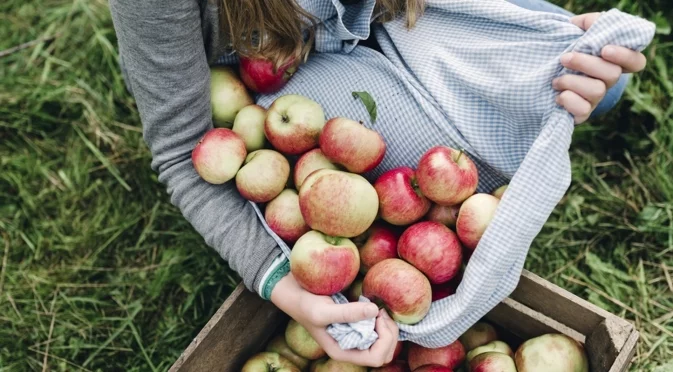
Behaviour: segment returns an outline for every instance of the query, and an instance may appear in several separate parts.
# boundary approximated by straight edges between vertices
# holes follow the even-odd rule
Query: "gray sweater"
[[[258,289],[263,276],[273,261],[281,252],[275,240],[267,233],[251,205],[240,196],[232,182],[222,185],[211,185],[201,179],[194,170],[191,160],[191,152],[196,143],[212,126],[209,65],[225,53],[227,44],[218,31],[219,26],[217,4],[207,0],[110,0],[110,7],[117,36],[122,69],[127,86],[136,100],[143,127],[143,135],[152,155],[152,169],[159,173],[159,180],[167,186],[172,202],[203,237],[208,245],[214,248],[242,278],[248,289]]]

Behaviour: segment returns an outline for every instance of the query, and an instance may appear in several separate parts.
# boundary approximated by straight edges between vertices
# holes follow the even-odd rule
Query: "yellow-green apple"
[[[454,341],[454,342],[444,347],[436,348],[426,348],[412,343],[409,348],[408,357],[408,362],[411,369],[414,370],[421,366],[433,364],[440,365],[450,368],[457,368],[465,359],[465,350],[460,341]]]
[[[461,206],[456,224],[456,231],[458,236],[464,247],[470,250],[474,250],[477,246],[482,236],[495,214],[499,203],[499,199],[489,194],[479,193],[469,197]]]
[[[512,358],[514,358],[514,354],[508,344],[502,341],[496,340],[484,345],[478,347],[468,352],[466,356],[466,360],[468,363],[478,355],[483,353],[490,352],[499,352],[508,355]]]
[[[289,243],[293,243],[303,235],[310,230],[303,218],[299,206],[299,200],[297,192],[292,189],[285,189],[277,196],[266,205],[265,214],[265,219],[268,225],[280,238]]]
[[[319,295],[332,295],[345,289],[353,282],[357,275],[360,263],[358,251],[354,243],[346,238],[330,236],[314,230],[308,232],[299,238],[294,245],[290,255],[290,267],[295,280],[305,289],[312,293]]]
[[[420,219],[429,211],[431,203],[427,198],[423,196],[417,186],[415,172],[412,168],[406,167],[400,167],[388,171],[384,173],[375,181],[374,186],[379,197],[380,209],[379,214],[382,219],[394,225],[408,225]]]
[[[459,204],[475,192],[478,184],[478,170],[470,158],[464,152],[443,146],[436,146],[427,151],[421,158],[416,171],[417,181],[421,192],[429,199],[438,204],[447,206]]]
[[[229,129],[221,128],[215,128],[208,131],[199,141],[193,150],[191,156],[194,168],[201,178],[212,184],[222,184],[234,178],[246,158],[247,154],[243,140],[235,133]]]
[[[440,365],[432,364],[434,365],[428,365],[422,366],[412,371],[415,372],[453,372],[453,369]]]
[[[244,84],[230,67],[225,66],[212,67],[210,76],[211,96],[210,95],[212,110],[213,122],[215,126],[220,127],[231,128],[236,116],[240,110],[246,106],[254,104],[254,102],[246,89]]]
[[[513,359],[509,355],[498,352],[486,352],[474,357],[469,363],[469,372],[518,372]],[[545,372],[552,371],[548,369],[536,369],[535,371]],[[562,369],[558,371],[573,371],[575,370]]]
[[[236,185],[239,192],[245,199],[259,203],[271,201],[283,191],[288,180],[290,169],[289,163],[283,155],[273,150],[265,149],[261,149],[248,154],[243,165],[236,175]]]
[[[299,189],[306,177],[316,170],[323,169],[339,170],[339,167],[325,156],[319,148],[317,148],[304,153],[297,161],[294,168],[294,177],[293,177],[296,188]]]
[[[502,199],[503,194],[504,194],[508,187],[508,185],[503,185],[496,189],[492,192],[492,195],[499,199]]]
[[[362,294],[362,285],[363,281],[362,278],[356,278],[349,287],[347,292],[346,295],[347,299],[352,302],[358,302],[360,297]]]
[[[417,269],[402,260],[393,258],[384,260],[372,266],[365,276],[363,283],[363,295],[376,303],[382,303],[389,312],[394,320],[404,324],[415,324],[422,320],[429,310],[431,302],[431,288],[428,279]]]
[[[489,343],[493,341],[497,340],[498,336],[496,330],[490,324],[483,322],[477,322],[471,327],[462,335],[460,336],[460,340],[463,345],[468,352],[478,347]]]
[[[460,204],[456,205],[448,206],[442,206],[437,204],[433,204],[430,209],[426,216],[426,220],[438,222],[446,226],[451,228],[455,228],[456,223],[460,207]]]
[[[444,283],[432,285],[432,300],[433,302],[447,297],[456,293],[456,288],[452,280]]]
[[[520,372],[531,372],[535,371],[556,372],[566,371],[581,372],[588,372],[589,368],[588,359],[583,346],[575,340],[567,336],[560,334],[546,334],[526,341],[520,345],[515,354],[516,369]]]
[[[312,363],[311,367],[310,372],[367,372],[367,368],[365,367],[346,362],[337,361],[329,358],[327,359],[318,360]]]
[[[363,177],[357,174],[334,170],[320,169],[310,174],[304,181],[299,191],[299,202],[302,214],[306,222],[312,229],[320,231],[330,236],[353,237],[360,235],[368,229],[376,218],[379,206],[377,193],[373,186]]]
[[[301,372],[301,370],[289,360],[275,352],[261,352],[248,359],[247,361],[243,366],[241,370],[243,372]]]
[[[239,71],[242,80],[249,89],[255,92],[263,94],[269,94],[277,92],[283,87],[296,71],[296,66],[295,59],[293,58],[277,67],[271,60],[260,58],[248,58],[243,56],[239,58]]]
[[[310,361],[306,358],[300,356],[293,351],[288,345],[283,334],[280,334],[275,337],[267,344],[266,351],[270,352],[274,352],[284,357],[297,366],[300,370],[304,371],[308,368]]]
[[[303,326],[293,319],[291,319],[288,324],[285,331],[285,341],[292,351],[299,356],[311,360],[315,360],[324,357],[326,353]]]
[[[387,258],[397,258],[397,242],[400,236],[392,227],[381,222],[375,222],[364,233],[354,238],[353,241],[359,249],[361,263],[360,271],[365,274],[373,265]]]
[[[265,135],[274,148],[285,154],[292,155],[299,155],[313,148],[317,147],[320,134],[325,124],[325,117],[322,107],[316,102],[304,96],[291,94],[278,97],[268,109],[265,124]]]
[[[409,366],[408,365],[406,361],[400,360],[396,360],[384,366],[377,368],[372,369],[371,372],[410,372]]]
[[[266,140],[264,132],[264,123],[266,116],[266,110],[260,106],[256,105],[250,105],[241,109],[234,120],[232,130],[242,138],[245,144],[247,152],[252,152],[264,148]]]
[[[323,153],[331,160],[343,166],[349,171],[355,173],[364,173],[373,169],[380,164],[385,154],[386,146],[384,141],[380,134],[373,130],[367,128],[362,124],[350,119],[342,117],[337,117],[331,119],[326,123],[319,140],[320,147]]]
[[[444,283],[456,276],[460,269],[462,262],[462,248],[456,234],[444,225],[433,221],[421,221],[407,228],[402,234],[398,243],[398,253],[400,257],[411,264],[425,274],[432,284]]]

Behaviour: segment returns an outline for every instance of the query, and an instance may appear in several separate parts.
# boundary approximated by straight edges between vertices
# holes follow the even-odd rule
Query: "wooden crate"
[[[627,370],[634,353],[639,334],[631,323],[591,304],[572,294],[529,272],[524,271],[516,290],[506,299],[486,315],[485,319],[508,333],[513,342],[552,332],[563,333],[585,344],[592,372],[622,372]],[[278,328],[286,324],[287,316],[269,302],[263,300],[239,285],[182,354],[171,368],[170,372],[207,371],[238,371],[247,358],[261,350]]]

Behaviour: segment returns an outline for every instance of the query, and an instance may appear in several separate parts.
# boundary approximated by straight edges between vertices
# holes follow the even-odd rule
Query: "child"
[[[387,58],[393,44],[388,44],[381,53],[356,44],[361,40],[373,41],[370,32],[379,40],[384,40],[386,30],[379,25],[370,27],[370,20],[379,23],[402,18],[411,30],[425,13],[432,14],[432,8],[425,9],[424,0],[306,0],[302,1],[220,0],[173,0],[153,1],[110,0],[110,4],[119,45],[121,66],[129,89],[135,97],[143,126],[143,135],[153,155],[152,167],[167,186],[172,201],[205,239],[241,276],[246,286],[272,302],[305,327],[332,358],[374,368],[390,361],[397,342],[398,330],[395,322],[375,305],[363,303],[336,304],[328,297],[314,295],[302,289],[288,272],[289,266],[275,238],[268,233],[255,207],[242,199],[233,184],[211,185],[200,179],[191,163],[191,149],[212,125],[210,102],[209,67],[223,61],[232,61],[231,54],[268,58],[280,64],[292,58],[302,60],[313,46],[317,50],[290,83],[310,99],[338,91],[349,92],[356,85],[371,89],[383,115],[376,124],[388,144],[387,156],[379,171],[394,167],[401,157],[414,162],[435,138],[444,138],[451,129],[441,127],[417,101],[419,91],[396,84],[402,73]],[[621,74],[643,70],[646,57],[625,48],[611,46],[603,49],[602,57],[573,53],[561,58],[563,65],[588,76],[565,75],[552,83],[560,92],[556,101],[575,117],[576,124],[585,121],[592,112],[603,113],[615,104],[627,81]],[[342,350],[324,328],[330,324],[374,318],[378,340],[367,350]],[[516,4],[529,9],[552,12],[565,11],[541,0],[511,0]],[[586,30],[598,18],[598,14],[586,14],[572,19],[573,23]],[[340,112],[341,102],[336,99],[332,102],[320,102],[331,116]],[[397,127],[418,125],[418,137],[402,135]],[[258,104],[267,107],[273,96],[261,96]],[[251,45],[250,40],[264,40],[260,46]],[[316,79],[303,79],[311,76],[320,77],[319,86]],[[441,109],[434,107],[435,113],[441,116]],[[449,33],[452,24],[446,24]]]

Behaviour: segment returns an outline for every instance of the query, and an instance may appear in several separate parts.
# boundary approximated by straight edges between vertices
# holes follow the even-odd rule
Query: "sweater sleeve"
[[[208,245],[214,248],[242,278],[248,289],[258,291],[263,287],[262,279],[282,255],[277,242],[265,229],[252,205],[240,197],[232,181],[222,185],[212,185],[202,180],[194,170],[191,160],[191,151],[200,138],[212,127],[212,116],[210,104],[210,72],[204,45],[199,4],[194,0],[110,0],[110,6],[119,47],[121,63],[127,85],[136,101],[143,127],[143,136],[152,154],[152,169],[158,173],[160,182],[166,185],[172,202],[203,237]]]

